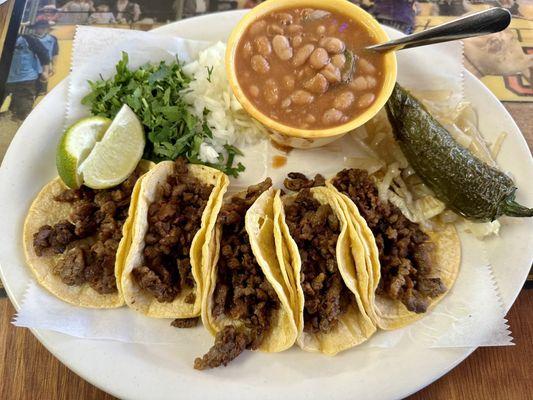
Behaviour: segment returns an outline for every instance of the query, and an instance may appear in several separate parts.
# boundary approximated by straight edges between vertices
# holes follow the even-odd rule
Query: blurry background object
[[[122,23],[129,22],[127,23],[135,22],[139,21],[141,14],[141,9],[138,3],[132,2],[128,0],[116,0],[113,10],[113,12],[116,17],[117,21]]]
[[[417,6],[417,13],[415,30],[423,30],[448,21],[454,17],[462,14],[480,11],[492,7],[506,7],[513,15],[513,19],[509,28],[501,33],[479,38],[465,40],[465,67],[475,75],[502,101],[523,102],[533,102],[533,86],[532,82],[533,68],[533,0],[503,0],[499,1],[473,0],[419,0]]]
[[[473,11],[468,1],[464,0],[440,0],[436,2],[438,10],[438,15],[455,16],[459,16],[471,11]]]
[[[60,10],[61,11],[59,19],[61,23],[70,24],[86,24],[89,17],[89,13],[94,11],[94,5],[92,1],[88,0],[71,0],[62,6]]]
[[[91,24],[112,24],[116,23],[116,19],[114,14],[111,9],[108,3],[101,3],[96,5],[94,13],[90,14],[88,22]]]
[[[48,52],[49,60],[49,73],[46,79],[39,79],[37,82],[37,95],[48,93],[48,78],[55,74],[58,56],[59,52],[58,41],[56,37],[50,33],[52,23],[47,20],[37,20],[32,26],[32,35],[39,40]],[[43,68],[41,65],[40,72],[42,73]]]
[[[56,23],[59,18],[59,13],[57,8],[56,8],[55,4],[50,4],[52,5],[46,5],[43,7],[39,9],[36,19],[36,21],[40,21],[44,20],[47,21],[51,23]]]
[[[226,11],[234,9],[237,9],[239,5],[239,2],[235,0],[207,0],[208,5],[207,7],[207,11],[209,12]],[[254,3],[259,3],[262,1],[258,1]]]
[[[259,1],[251,0],[248,0],[244,1],[242,8],[252,8],[259,4],[260,3]]]
[[[45,85],[49,79],[51,59],[49,50],[45,46],[38,37],[33,34],[22,34],[17,37],[15,47],[4,93],[3,100],[10,95],[12,96],[9,109],[11,110],[13,118],[23,121],[31,111],[38,91],[38,84]],[[43,31],[43,25],[48,22],[43,21],[37,24],[39,31]]]
[[[0,55],[2,54],[2,50],[9,25],[10,17],[13,9],[14,1],[12,0],[0,0]]]
[[[533,17],[533,0],[505,0],[499,1],[459,0],[349,0],[376,16],[380,22],[407,33],[428,28],[448,21],[454,17],[494,6],[506,6],[515,16],[510,30],[498,35],[473,40],[465,44],[465,65],[478,77],[502,100],[519,101],[533,101],[533,90],[531,86],[533,43],[533,21],[526,19]],[[33,24],[42,21],[49,21],[48,34],[42,41],[55,42],[56,54],[48,54],[52,57],[50,81],[39,83],[38,91],[42,93],[51,89],[68,74],[72,43],[76,24],[112,25],[124,29],[149,30],[174,20],[192,17],[203,13],[221,11],[238,8],[250,8],[260,4],[260,0],[66,0],[10,0],[26,4],[21,34],[31,34]],[[7,75],[7,69],[3,75],[4,81]],[[11,40],[16,40],[16,34]]]
[[[373,6],[369,10],[376,18],[381,23],[390,26],[407,34],[412,33],[415,25],[415,0],[375,0]]]
[[[477,69],[481,76],[490,75],[501,75],[522,74],[531,84],[531,80],[533,69],[533,52],[526,54],[523,49],[513,31],[509,29],[502,32],[482,37],[468,39],[464,41],[465,55],[473,66]]]
[[[196,0],[174,0],[173,7],[175,11],[175,19],[178,20],[196,15],[198,5]]]

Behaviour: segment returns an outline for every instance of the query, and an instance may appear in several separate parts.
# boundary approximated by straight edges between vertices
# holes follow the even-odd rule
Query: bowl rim
[[[242,18],[232,31],[227,43],[225,58],[225,63],[229,84],[238,101],[249,114],[269,129],[286,136],[310,139],[340,136],[361,126],[371,119],[384,107],[394,88],[397,76],[397,60],[394,52],[385,53],[384,64],[385,75],[381,89],[373,104],[357,117],[341,125],[323,129],[303,129],[283,124],[271,118],[262,112],[249,100],[240,86],[234,66],[235,53],[242,36],[249,26],[258,19],[271,12],[285,9],[302,7],[317,8],[337,12],[345,15],[362,23],[370,34],[374,36],[379,43],[389,41],[389,36],[374,17],[356,5],[345,0],[267,0],[254,8]]]

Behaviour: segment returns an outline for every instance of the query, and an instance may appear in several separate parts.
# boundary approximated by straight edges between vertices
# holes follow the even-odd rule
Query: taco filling
[[[270,178],[257,185],[249,187],[244,197],[235,196],[227,203],[222,206],[217,222],[220,233],[220,251],[217,267],[216,283],[213,295],[212,314],[215,319],[224,316],[239,323],[226,326],[217,333],[213,347],[202,358],[195,359],[194,368],[201,370],[217,367],[221,365],[226,365],[246,349],[254,350],[259,348],[266,333],[271,329],[271,319],[274,311],[280,307],[278,296],[262,271],[253,253],[245,226],[245,219],[246,213],[264,191],[268,190],[272,184]]]
[[[304,332],[311,333],[329,333],[338,326],[340,317],[346,312],[354,296],[346,286],[340,273],[337,262],[336,248],[341,228],[339,220],[329,204],[322,204],[313,197],[310,188],[324,183],[324,179],[319,175],[313,180],[307,180],[304,175],[292,173],[285,182],[285,186],[290,189],[301,189],[298,194],[285,202],[285,217],[291,236],[297,244],[301,260],[301,267],[300,280],[304,296]]]
[[[431,301],[447,290],[440,278],[433,277],[435,268],[432,256],[435,246],[421,229],[419,225],[408,220],[397,207],[390,203],[380,201],[377,188],[366,171],[353,169],[341,171],[332,181],[333,185],[341,192],[348,196],[356,205],[374,235],[379,252],[381,276],[376,293],[402,302],[408,310],[417,313],[425,313]]]
[[[200,320],[200,317],[193,317],[189,318],[175,319],[171,324],[171,326],[177,328],[181,329],[185,329],[192,328],[197,326]]]
[[[99,294],[109,294],[117,292],[115,272],[115,261],[118,248],[123,235],[122,228],[127,218],[133,189],[142,172],[138,168],[124,182],[115,188],[102,190],[94,190],[83,186],[77,190],[66,189],[53,199],[58,203],[72,203],[72,210],[68,218],[52,226],[48,225],[41,226],[33,236],[33,247],[38,257],[50,257],[61,255],[57,262],[53,264],[52,273],[59,276],[62,282],[70,286],[80,286],[87,283]]]
[[[144,259],[143,265],[133,268],[132,274],[139,287],[153,296],[160,303],[171,303],[185,289],[195,287],[195,281],[192,274],[190,255],[191,244],[202,223],[202,216],[214,186],[206,184],[188,173],[188,166],[185,160],[181,158],[176,160],[173,171],[158,189],[157,200],[150,205],[148,212],[148,228],[144,239],[145,246],[143,251]],[[193,291],[184,301],[189,304],[193,304],[197,298]]]

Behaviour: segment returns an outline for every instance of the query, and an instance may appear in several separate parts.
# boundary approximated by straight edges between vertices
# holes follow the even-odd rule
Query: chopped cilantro
[[[89,81],[91,92],[82,100],[82,104],[90,106],[92,114],[112,118],[118,113],[123,104],[127,104],[137,115],[144,126],[147,137],[147,142],[144,153],[144,158],[152,161],[173,160],[180,156],[185,156],[192,163],[204,164],[220,170],[229,175],[236,177],[246,168],[240,163],[235,164],[235,157],[242,154],[236,147],[225,145],[225,154],[219,154],[218,163],[210,164],[200,160],[200,147],[203,142],[214,137],[204,118],[200,118],[190,112],[189,106],[181,96],[182,91],[187,88],[191,80],[183,71],[179,60],[169,64],[163,62],[153,65],[149,64],[132,71],[128,68],[129,59],[127,53],[123,53],[121,61],[117,64],[115,77],[105,80]],[[213,68],[207,68],[210,83]],[[208,114],[205,109],[204,116]]]

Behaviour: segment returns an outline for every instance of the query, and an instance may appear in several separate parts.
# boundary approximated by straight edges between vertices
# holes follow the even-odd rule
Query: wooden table
[[[433,384],[411,397],[410,400],[460,400],[465,399],[518,400],[531,398],[533,387],[532,379],[533,375],[533,320],[530,316],[533,309],[533,290],[523,290],[507,316],[515,339],[516,347],[482,348],[475,351],[473,355],[448,374]],[[69,370],[49,353],[33,336],[28,330],[13,327],[10,322],[15,311],[8,299],[0,299],[0,349],[4,350],[0,357],[0,399],[49,399],[60,400],[74,399],[109,400],[114,398],[101,391],[83,380]],[[533,104],[521,103],[505,104],[526,137],[531,150],[533,147]]]

